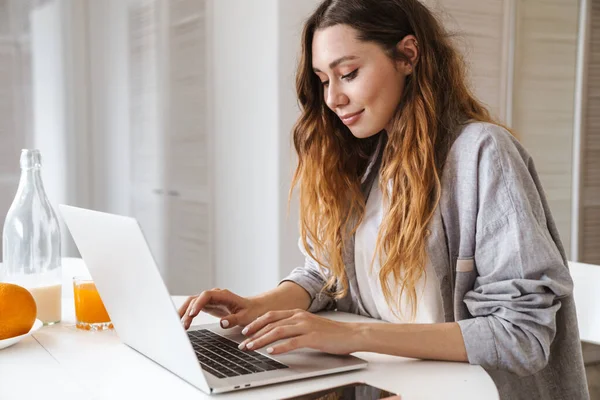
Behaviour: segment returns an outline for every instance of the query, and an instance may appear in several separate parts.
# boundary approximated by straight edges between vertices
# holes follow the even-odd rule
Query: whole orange
[[[22,335],[29,332],[35,321],[37,313],[37,307],[34,298],[28,290],[18,285],[6,283],[0,283],[0,340]]]

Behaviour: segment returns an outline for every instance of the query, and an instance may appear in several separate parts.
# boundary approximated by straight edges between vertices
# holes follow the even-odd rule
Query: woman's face
[[[396,62],[390,59],[377,44],[357,40],[355,30],[347,25],[336,25],[315,31],[312,46],[313,68],[316,74],[324,85],[324,96],[326,104],[341,120],[357,138],[367,138],[387,128],[400,101],[404,88],[406,76],[412,72],[412,68],[407,62]],[[401,43],[406,42],[406,37]]]

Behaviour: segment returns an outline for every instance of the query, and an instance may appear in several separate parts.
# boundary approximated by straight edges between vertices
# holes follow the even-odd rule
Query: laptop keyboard
[[[196,355],[203,369],[208,372],[219,378],[232,377],[262,372],[288,368],[289,367],[255,351],[243,351],[238,348],[238,343],[230,340],[211,331],[205,329],[186,332],[196,353]]]

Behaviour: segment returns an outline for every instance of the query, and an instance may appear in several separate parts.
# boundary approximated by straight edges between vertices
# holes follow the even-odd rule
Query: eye
[[[341,79],[348,81],[348,82],[351,81],[356,78],[359,69],[358,68],[345,75],[341,76]],[[329,81],[323,81],[321,82],[324,87],[326,87],[329,85]]]
[[[358,72],[358,68],[348,74],[342,76],[341,78],[347,81],[352,81],[357,76]]]

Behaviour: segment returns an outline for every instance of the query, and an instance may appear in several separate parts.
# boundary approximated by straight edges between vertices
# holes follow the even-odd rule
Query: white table
[[[74,326],[74,312],[72,292],[67,284],[63,292],[63,321],[57,325],[43,328],[30,337],[11,347],[0,351],[0,400],[23,399],[131,399],[146,398],[193,399],[211,398],[153,362],[121,343],[115,331],[99,332],[78,331]],[[491,378],[481,367],[460,363],[425,361],[368,353],[355,353],[370,362],[368,368],[363,370],[213,396],[219,399],[273,399],[292,396],[358,381],[365,382],[381,388],[400,393],[403,400],[454,398],[479,400],[484,399],[498,399],[498,392]],[[65,282],[69,282],[72,275],[86,274],[82,261],[77,259],[64,259]],[[194,324],[216,321],[212,316],[202,313],[195,319]],[[184,297],[174,297],[174,302],[178,307],[183,301]]]

